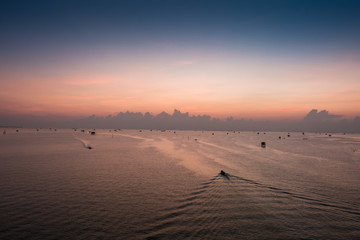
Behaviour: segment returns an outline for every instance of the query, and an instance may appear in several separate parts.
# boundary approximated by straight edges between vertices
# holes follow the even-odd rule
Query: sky
[[[35,1],[2,0],[0,4],[0,114],[4,116],[62,116],[78,118],[93,115],[102,116],[127,111],[157,114],[163,111],[171,112],[176,109],[193,114],[208,114],[219,119],[228,117],[252,119],[300,119],[313,109],[326,110],[349,120],[360,115],[360,1],[309,0],[227,1],[196,0],[190,1],[153,0],[111,1]]]

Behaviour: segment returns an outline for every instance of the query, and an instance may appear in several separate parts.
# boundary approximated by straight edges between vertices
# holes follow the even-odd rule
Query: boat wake
[[[76,137],[73,137],[76,139],[81,142],[84,147],[84,148],[91,149],[93,148],[91,147],[89,142],[80,138]]]
[[[163,209],[159,215],[148,221],[142,230],[138,232],[143,238],[150,239],[246,239],[257,239],[261,236],[265,236],[269,239],[275,238],[279,239],[318,238],[327,237],[321,234],[327,233],[337,235],[340,229],[334,229],[333,226],[343,226],[344,221],[348,223],[359,218],[360,214],[359,210],[338,204],[330,203],[294,193],[278,188],[226,173],[222,171],[216,176],[204,183],[198,188],[185,195],[178,197],[174,202],[174,207]],[[344,233],[349,233],[348,229],[344,229]],[[313,231],[308,231],[309,227]]]

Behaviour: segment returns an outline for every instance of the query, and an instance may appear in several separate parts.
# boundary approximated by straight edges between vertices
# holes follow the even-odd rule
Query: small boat
[[[219,174],[224,177],[228,179],[229,179],[229,174],[222,170],[221,170]]]

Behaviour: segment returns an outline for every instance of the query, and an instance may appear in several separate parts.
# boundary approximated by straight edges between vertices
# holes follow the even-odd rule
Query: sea
[[[217,239],[360,239],[360,134],[340,133],[206,131],[100,129],[7,129],[0,131],[0,239]]]

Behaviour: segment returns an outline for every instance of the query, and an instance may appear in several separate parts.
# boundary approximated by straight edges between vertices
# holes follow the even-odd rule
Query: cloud
[[[327,112],[329,111],[323,110],[319,112],[318,111],[317,109],[313,109],[305,116],[304,120],[307,121],[324,121],[331,120],[342,117],[342,115],[338,115],[330,114]]]
[[[305,108],[301,107],[289,107],[285,108],[282,108],[279,110],[284,111],[293,111],[302,110]]]
[[[237,119],[230,117],[224,120],[213,118],[208,115],[190,115],[188,112],[184,113],[175,109],[171,115],[165,112],[154,115],[148,112],[144,114],[140,112],[122,112],[104,117],[92,115],[86,118],[79,119],[71,119],[60,116],[56,118],[50,118],[44,115],[39,116],[25,115],[16,115],[11,116],[4,114],[0,114],[0,126],[15,126],[13,125],[28,127],[63,127],[68,128],[72,127],[85,128],[104,128],[113,129],[117,128],[132,129],[167,129],[190,130],[206,130],[261,131],[277,131],[288,132],[292,131],[309,132],[360,132],[360,116],[352,120],[338,119],[342,116],[330,114],[325,110],[318,112],[315,108],[309,112],[302,121],[296,120],[257,120]]]
[[[80,74],[74,74],[76,75],[71,75],[65,76],[60,79],[57,79],[59,83],[66,85],[75,86],[97,85],[102,85],[115,82],[121,80],[117,77],[111,76],[104,74],[106,75],[98,74],[100,75]]]
[[[76,86],[93,85],[100,85],[109,83],[112,81],[106,80],[97,79],[94,79],[90,80],[70,80],[62,81],[63,84],[68,85]]]
[[[193,65],[198,63],[198,61],[196,60],[181,60],[183,61],[178,61],[172,64],[174,66],[180,66]]]

